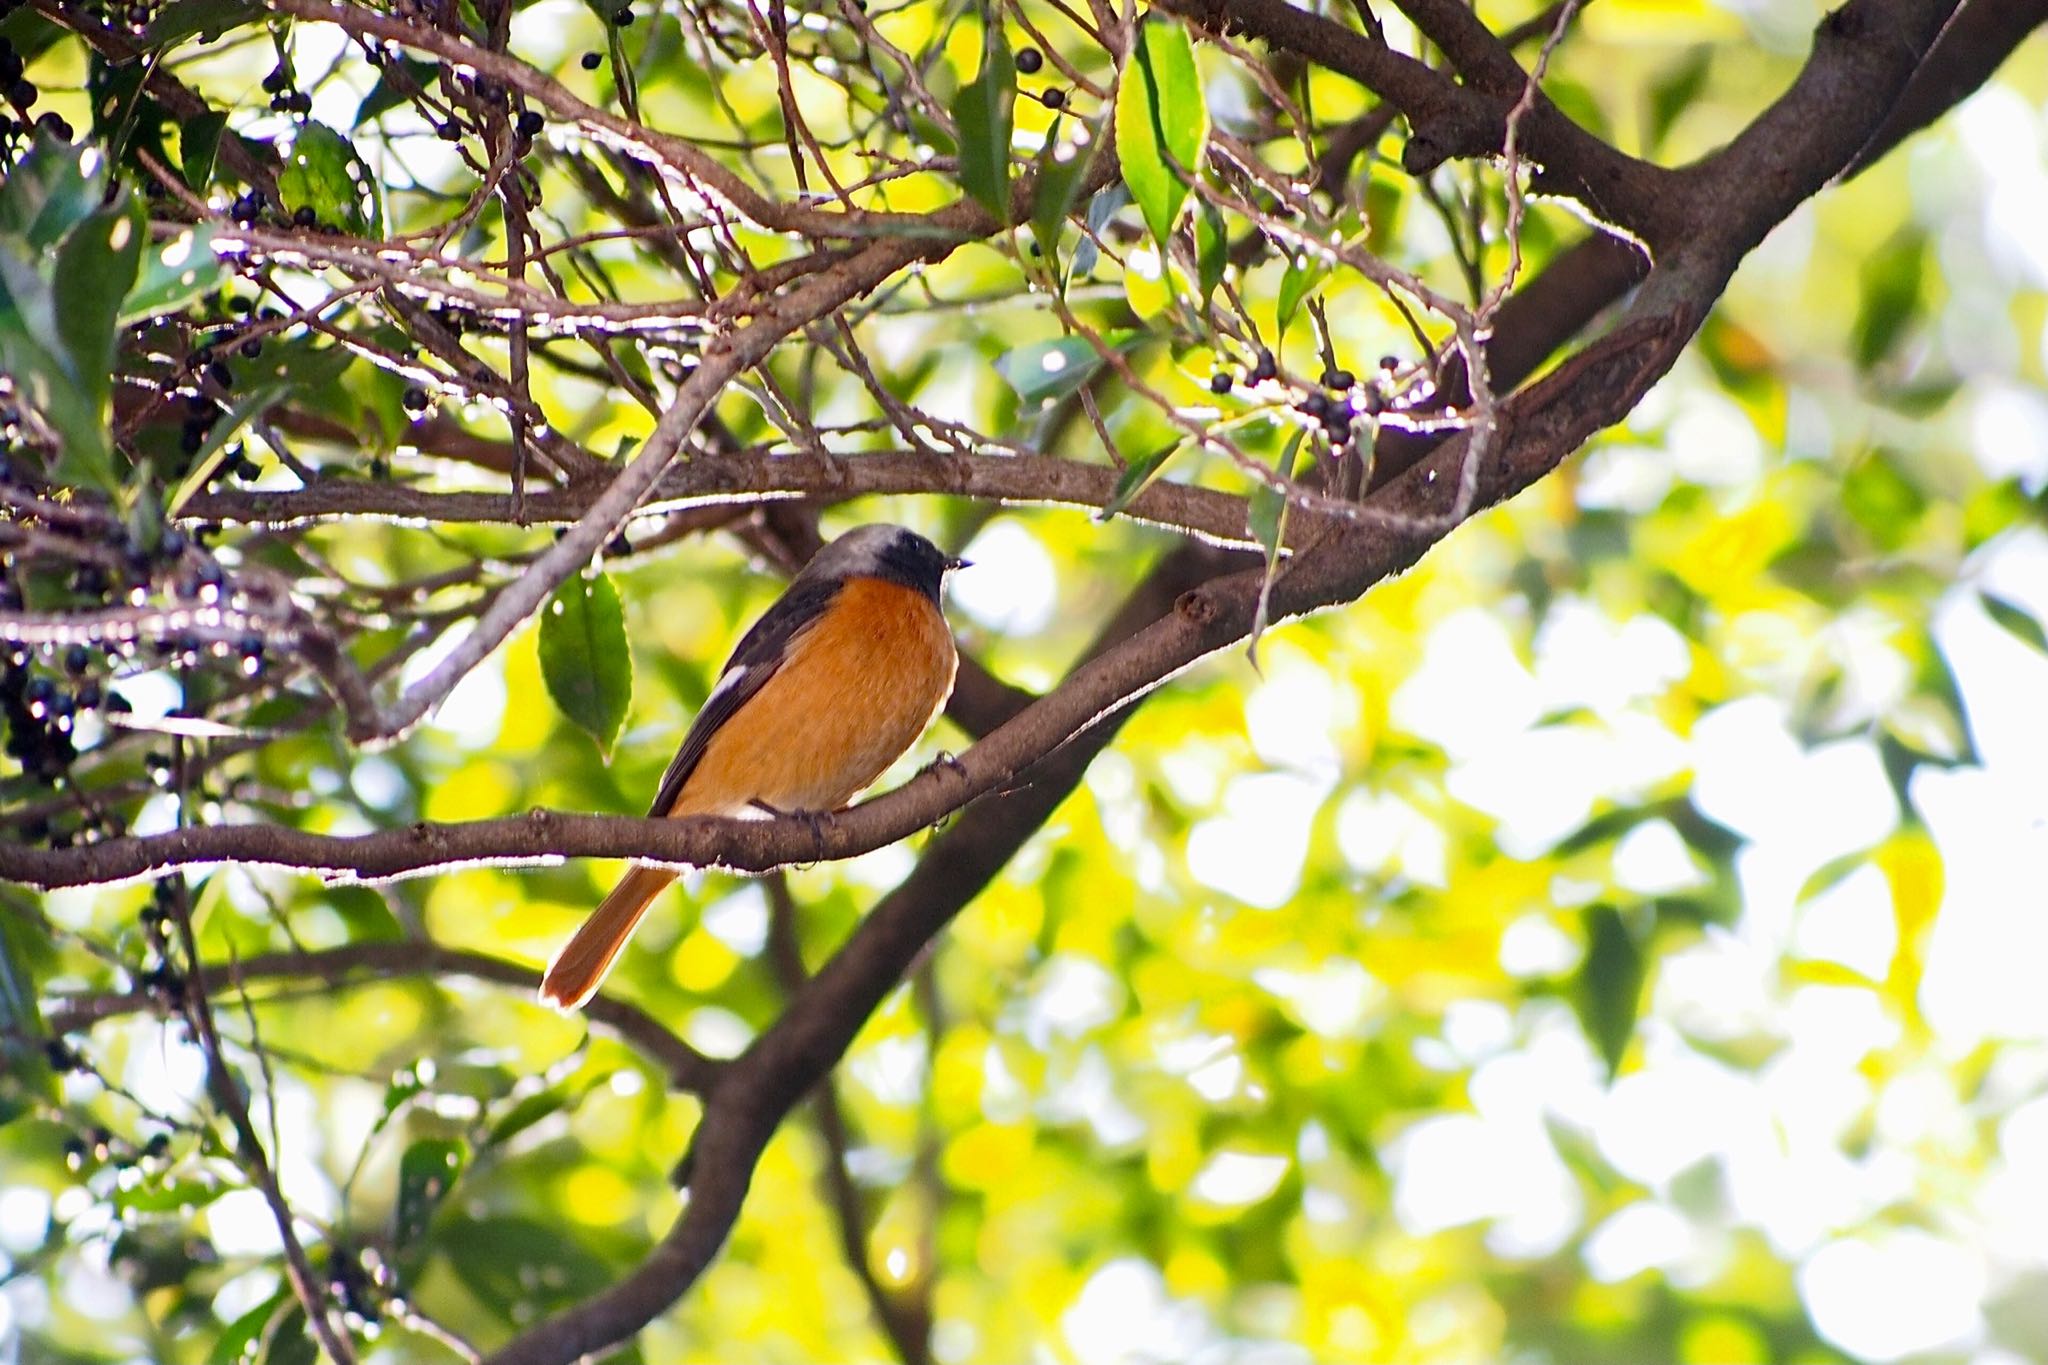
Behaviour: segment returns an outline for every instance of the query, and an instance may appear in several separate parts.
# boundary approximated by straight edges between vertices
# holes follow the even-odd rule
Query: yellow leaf
[[[991,1190],[1016,1179],[1020,1167],[1030,1158],[1034,1132],[1028,1125],[982,1123],[976,1125],[948,1143],[942,1161],[942,1168],[948,1180],[970,1189]]]

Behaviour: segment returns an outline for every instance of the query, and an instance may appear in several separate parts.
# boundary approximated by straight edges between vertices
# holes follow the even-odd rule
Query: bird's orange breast
[[[717,730],[671,808],[670,815],[738,813],[757,802],[781,811],[834,810],[871,782],[922,735],[950,693],[958,660],[953,641],[940,609],[922,593],[885,580],[865,577],[848,579],[819,618],[795,636],[776,674]]]

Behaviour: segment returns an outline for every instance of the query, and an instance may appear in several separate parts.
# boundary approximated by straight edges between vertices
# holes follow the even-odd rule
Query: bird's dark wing
[[[795,583],[742,637],[665,773],[648,814],[665,817],[672,810],[714,734],[776,674],[794,638],[820,618],[838,592],[843,579]]]

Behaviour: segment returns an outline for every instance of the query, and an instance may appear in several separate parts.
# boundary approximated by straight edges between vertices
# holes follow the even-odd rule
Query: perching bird
[[[657,817],[834,811],[871,782],[919,738],[943,706],[953,685],[958,657],[939,602],[945,576],[966,562],[947,555],[925,538],[900,526],[872,523],[847,532],[820,550],[740,641],[669,766],[648,814]],[[541,999],[563,1010],[579,1007],[595,992],[653,898],[678,874],[667,868],[634,866],[550,962],[540,988]]]

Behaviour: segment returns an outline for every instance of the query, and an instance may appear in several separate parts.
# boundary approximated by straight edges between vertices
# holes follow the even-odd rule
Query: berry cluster
[[[1045,61],[1044,54],[1035,47],[1026,47],[1015,51],[1013,58],[1014,69],[1021,75],[1035,75],[1043,69]],[[1035,96],[1044,107],[1057,111],[1065,106],[1067,99],[1066,90],[1053,86],[1038,92]]]
[[[1362,384],[1353,372],[1331,363],[1314,387],[1309,387],[1293,405],[1296,412],[1314,422],[1333,448],[1342,448],[1356,438],[1355,419],[1359,416],[1376,417],[1393,405],[1394,374],[1400,366],[1396,356],[1381,357],[1378,372]],[[1253,367],[1243,375],[1244,382],[1254,387],[1280,379],[1277,359],[1269,348],[1259,347]],[[1239,377],[1226,369],[1219,369],[1211,375],[1209,387],[1217,395],[1229,394],[1235,387]]]
[[[312,104],[311,95],[296,88],[293,74],[285,64],[281,63],[269,72],[261,81],[261,89],[271,96],[269,106],[272,111],[303,115],[311,113]]]
[[[52,677],[32,673],[25,650],[11,651],[0,669],[0,716],[5,718],[7,733],[4,749],[6,756],[18,762],[25,773],[44,783],[55,784],[66,774],[79,753],[73,741],[73,728],[82,697],[64,689]],[[0,581],[0,610],[19,605],[11,585]]]
[[[0,94],[17,112],[19,119],[0,114],[0,145],[10,142],[16,134],[27,135],[40,126],[68,144],[75,132],[67,121],[51,110],[35,116],[33,109],[41,94],[35,84],[25,77],[25,62],[9,38],[0,35]],[[18,6],[13,3],[0,4],[0,18]]]

